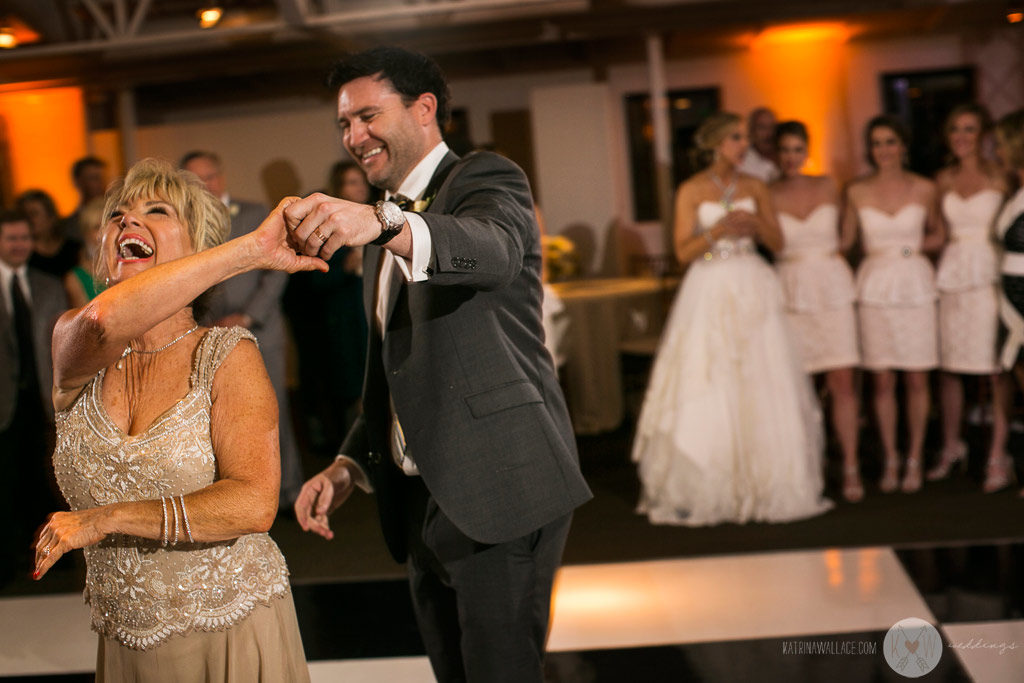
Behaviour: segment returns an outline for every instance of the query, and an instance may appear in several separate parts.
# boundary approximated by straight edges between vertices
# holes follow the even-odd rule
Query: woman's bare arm
[[[256,231],[211,249],[152,268],[106,290],[82,308],[69,311],[60,318],[55,328],[53,342],[55,401],[65,392],[75,394],[97,372],[117,359],[130,341],[181,310],[208,288],[239,273],[258,268],[294,271],[328,268],[322,259],[298,255],[287,245],[280,205]]]

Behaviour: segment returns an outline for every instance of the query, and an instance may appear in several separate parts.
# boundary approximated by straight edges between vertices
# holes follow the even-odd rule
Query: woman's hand
[[[300,271],[317,270],[324,272],[328,271],[328,265],[324,260],[318,257],[302,255],[296,252],[295,248],[289,244],[288,233],[283,214],[285,208],[296,201],[298,197],[285,197],[255,231],[246,236],[251,239],[257,269],[277,270],[292,273]]]
[[[77,511],[52,513],[37,533],[35,545],[35,570],[32,578],[38,579],[46,573],[60,557],[68,551],[96,544],[108,536],[109,510],[106,506]]]
[[[720,238],[726,237],[736,239],[744,237],[755,237],[758,225],[757,217],[753,214],[744,210],[732,210],[720,219],[717,224],[721,230]]]

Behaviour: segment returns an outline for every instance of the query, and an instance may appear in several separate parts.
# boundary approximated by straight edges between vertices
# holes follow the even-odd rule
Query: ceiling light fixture
[[[223,10],[219,7],[210,7],[208,8],[200,9],[197,13],[198,20],[201,28],[205,29],[214,27],[220,20],[223,14]]]
[[[6,49],[15,48],[18,44],[18,40],[13,31],[9,28],[3,27],[5,28],[0,28],[0,48]]]

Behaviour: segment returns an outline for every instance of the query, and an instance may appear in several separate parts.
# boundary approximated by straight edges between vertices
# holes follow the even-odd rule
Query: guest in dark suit
[[[252,270],[225,281],[215,287],[210,298],[209,310],[204,317],[208,324],[227,327],[237,325],[247,328],[257,336],[261,352],[276,395],[280,413],[281,491],[281,508],[289,509],[295,501],[303,481],[300,457],[293,432],[286,376],[286,334],[280,299],[288,280],[288,273],[265,270]],[[196,174],[214,196],[219,197],[228,208],[231,222],[229,240],[256,230],[269,213],[267,207],[259,203],[235,200],[229,196],[221,162],[215,153],[207,151],[191,151],[182,158],[180,167]]]
[[[53,410],[49,398],[52,384],[51,337],[55,320],[68,307],[63,286],[57,278],[27,265],[33,250],[33,241],[28,217],[18,211],[2,211],[0,215],[0,405],[0,519],[4,520],[0,527],[0,583],[9,578],[12,571],[29,571],[29,547],[35,526],[55,504],[47,483],[48,459],[53,439]]]
[[[540,239],[527,178],[511,161],[488,152],[457,158],[442,141],[441,132],[449,112],[449,90],[439,67],[426,57],[395,48],[378,48],[343,59],[333,70],[329,84],[338,90],[338,119],[345,148],[359,162],[373,185],[385,189],[392,200],[411,200],[411,210],[400,210],[392,201],[366,206],[315,194],[292,203],[284,212],[293,240],[305,252],[327,258],[343,245],[364,245],[364,303],[371,328],[363,397],[364,415],[351,430],[333,464],[305,484],[295,508],[302,527],[332,538],[327,518],[358,485],[376,491],[386,543],[397,560],[407,562],[419,626],[436,676],[440,681],[540,681],[551,589],[574,509],[591,497],[580,472],[572,429],[550,356],[545,349],[541,322]]]

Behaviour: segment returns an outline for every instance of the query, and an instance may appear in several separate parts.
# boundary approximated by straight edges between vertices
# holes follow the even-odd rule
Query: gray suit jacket
[[[49,417],[53,420],[53,407],[49,397],[53,381],[51,351],[53,329],[57,319],[68,307],[66,293],[60,280],[53,276],[33,268],[27,270],[32,302],[33,339],[37,374],[44,407]],[[20,373],[16,332],[13,325],[12,314],[7,308],[3,297],[0,297],[0,430],[7,429],[15,411],[17,395],[17,378]]]
[[[406,556],[405,477],[391,459],[389,448],[389,396],[393,401],[413,458],[429,491],[445,515],[466,535],[483,543],[499,543],[520,537],[567,513],[592,497],[579,469],[573,431],[551,358],[544,345],[541,317],[540,239],[527,178],[513,162],[492,153],[478,153],[461,160],[451,152],[440,165],[430,186],[444,178],[423,217],[432,236],[431,277],[426,281],[406,284],[393,298],[384,341],[376,330],[370,331],[363,397],[364,416],[355,424],[340,451],[362,463],[376,490],[386,542],[399,562]],[[373,320],[375,281],[381,248],[370,245],[364,251],[364,301],[368,320]]]
[[[226,315],[240,312],[249,315],[254,321],[251,330],[257,337],[264,352],[283,348],[285,341],[284,321],[280,306],[281,295],[288,281],[288,274],[283,272],[260,270],[240,274],[216,286],[212,292],[208,320],[212,322]],[[263,204],[232,200],[229,205],[231,217],[231,229],[229,240],[251,232],[266,218],[269,212]]]

